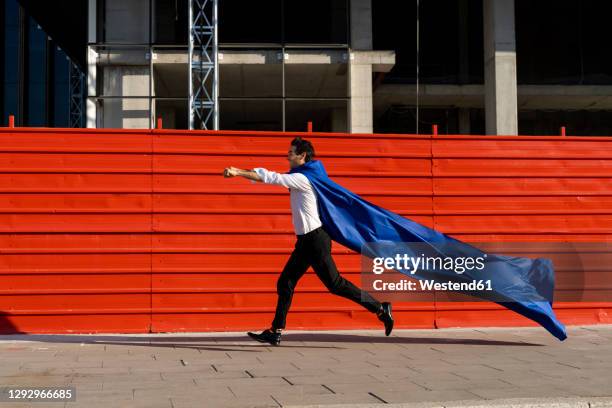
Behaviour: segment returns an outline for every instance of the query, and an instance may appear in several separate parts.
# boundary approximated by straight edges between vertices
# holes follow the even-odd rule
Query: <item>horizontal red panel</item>
[[[57,193],[61,192],[80,193],[144,193],[151,192],[152,178],[150,174],[137,175],[133,174],[31,174],[6,174],[0,174],[0,193]]]
[[[208,156],[204,162],[200,155],[185,155],[159,154],[153,158],[153,169],[155,173],[222,174],[223,168],[231,166],[246,169],[252,169],[258,167],[281,173],[286,173],[290,170],[286,156],[286,152],[282,151],[280,156],[234,156],[228,155]],[[352,175],[357,174],[366,175],[375,174],[380,177],[401,175],[412,176],[431,176],[431,158],[414,158],[346,157],[335,157],[323,159],[324,166],[331,177]]]
[[[452,178],[436,177],[433,182],[434,194],[439,195],[486,196],[497,196],[501,195],[516,196],[533,195],[548,196],[603,195],[609,195],[612,190],[612,179],[588,178],[506,178]]]
[[[153,254],[152,261],[153,272],[167,272],[178,271],[186,273],[205,272],[217,273],[222,272],[228,273],[245,272],[267,272],[281,271],[290,255],[290,250],[283,254],[264,254],[256,252],[252,254],[241,253],[221,254],[217,253],[195,254]],[[336,264],[341,273],[345,268],[356,272],[361,270],[361,259],[359,255],[346,253],[333,254]]]
[[[296,240],[295,232],[293,231],[282,234],[266,234],[264,230],[262,233],[252,234],[173,234],[169,233],[157,234],[152,237],[152,247],[154,251],[170,250],[183,251],[187,251],[195,249],[206,249],[212,252],[226,251],[228,250],[250,248],[255,253],[268,252],[273,251],[284,254],[288,254],[293,250]]]
[[[516,233],[506,232],[493,234],[489,233],[477,234],[464,234],[456,233],[448,234],[453,237],[462,241],[471,242],[480,242],[484,241],[493,242],[580,242],[587,243],[605,241],[609,240],[611,234],[607,233],[596,234],[590,233],[538,233]]]
[[[480,326],[501,327],[524,326],[532,327],[537,325],[536,323],[508,310],[485,310],[480,308],[472,310],[440,311],[436,311],[436,319],[437,327],[441,328],[454,327],[476,327]],[[608,324],[612,323],[612,308],[608,307],[600,308],[584,308],[577,307],[569,309],[556,309],[555,312],[558,319],[568,325],[595,324]]]
[[[45,194],[44,199],[37,194],[27,193],[14,194],[6,193],[0,195],[0,212],[20,213],[25,212],[84,212],[89,213],[102,212],[106,213],[121,212],[130,212],[134,213],[145,212],[151,212],[152,206],[151,207],[152,198],[150,194],[87,194],[53,193]]]
[[[612,177],[612,157],[608,160],[600,159],[545,159],[534,157],[530,159],[507,158],[501,159],[474,158],[462,159],[433,159],[433,172],[435,176],[444,177],[473,177],[478,178],[494,176],[513,177],[591,177],[599,178],[604,177]]]
[[[4,295],[13,292],[16,294],[31,294],[35,292],[41,294],[68,293],[72,294],[101,292],[108,293],[112,293],[117,290],[136,289],[150,291],[151,285],[151,278],[150,274],[130,274],[125,272],[111,277],[104,274],[91,274],[85,275],[63,274],[49,274],[42,277],[38,275],[22,274],[16,274],[8,275],[0,274],[0,295]]]
[[[266,273],[244,273],[226,274],[222,273],[194,274],[168,274],[154,273],[151,285],[154,291],[164,291],[180,293],[189,291],[200,292],[208,290],[212,292],[226,292],[230,291],[243,292],[276,292],[276,283],[280,275],[280,270]],[[311,268],[299,281],[296,290],[300,292],[327,291],[325,287]],[[358,273],[342,273],[345,278],[359,286],[361,279]]]
[[[192,215],[172,214],[155,214],[153,217],[153,227],[156,232],[190,232],[229,233],[233,232],[242,233],[255,233],[262,231],[269,233],[279,232],[284,233],[290,233],[294,231],[291,221],[291,214],[284,215],[236,214],[232,215],[226,214],[201,214],[197,216]],[[413,216],[411,219],[422,224],[432,226],[432,218],[424,216]]]
[[[603,324],[612,324],[612,308],[609,303],[607,305],[603,305],[599,307],[581,307],[582,305],[577,305],[570,308],[556,309],[559,319],[568,325]]]
[[[591,138],[582,140],[578,138],[567,140],[552,137],[548,140],[525,137],[515,138],[497,138],[493,137],[477,138],[455,138],[447,139],[442,137],[432,139],[432,148],[433,156],[437,158],[516,158],[520,159],[527,158],[537,158],[541,160],[550,158],[579,159],[612,159],[612,144],[608,138],[602,138],[595,141]]]
[[[203,308],[216,307],[230,310],[235,307],[259,307],[261,306],[272,307],[276,306],[277,298],[277,294],[273,292],[261,293],[263,292],[236,292],[234,293],[191,293],[167,294],[153,293],[152,303],[154,308],[158,307],[165,308],[187,308],[194,307]],[[292,301],[292,308],[307,307],[319,307],[324,308],[347,307],[356,309],[360,306],[345,298],[327,293],[317,293],[300,291],[294,294]]]
[[[534,233],[539,234],[552,232],[565,233],[606,233],[612,229],[612,214],[608,215],[537,215],[531,216],[523,215],[509,216],[503,215],[477,216],[467,215],[455,216],[445,215],[435,216],[436,228],[446,233],[467,233]]]
[[[143,313],[139,314],[99,314],[94,317],[88,314],[58,315],[18,315],[0,316],[0,334],[26,333],[47,333],[51,334],[68,333],[138,333],[149,332],[151,329],[151,318],[150,313]]]
[[[138,233],[149,232],[151,228],[151,214],[145,214],[32,214],[23,213],[21,214],[0,214],[0,232],[23,232],[27,233],[38,232],[83,232],[87,233],[98,232],[131,232]]]
[[[497,214],[582,214],[612,214],[612,196],[542,196],[532,197],[524,196],[509,196],[499,197],[473,196],[433,197],[433,204],[435,213],[441,215],[452,214],[456,215],[465,214],[482,215]]]
[[[29,311],[28,314],[34,314],[36,310],[48,310],[61,309],[67,312],[74,311],[81,309],[104,309],[105,311],[122,310],[134,308],[139,309],[149,309],[151,302],[151,294],[135,294],[131,293],[123,294],[110,293],[108,294],[84,294],[62,295],[21,295],[17,294],[13,295],[2,294],[0,297],[0,310],[4,312],[21,311],[19,312]]]
[[[57,172],[76,173],[150,173],[152,166],[152,158],[150,154],[125,154],[75,153],[46,153],[42,152],[22,153],[0,153],[0,173],[11,173],[28,172],[51,173]]]
[[[294,136],[283,137],[262,135],[251,137],[231,137],[215,134],[204,137],[187,135],[173,136],[154,136],[154,153],[220,154],[227,156],[233,155],[254,156],[259,155],[268,156],[277,154],[281,157],[285,157]],[[313,142],[317,156],[322,158],[331,157],[431,157],[431,146],[428,138],[418,137],[408,137],[396,138],[383,135],[374,135],[369,138],[348,138],[344,136],[319,138],[315,136],[308,138]]]
[[[150,132],[144,130],[140,131],[118,131],[114,129],[110,131],[82,132],[66,132],[62,130],[44,131],[37,130],[4,132],[0,133],[0,152],[115,152],[138,153],[150,153],[152,148]]]
[[[220,213],[235,214],[250,213],[273,214],[290,214],[290,207],[289,194],[271,194],[249,195],[247,200],[243,195],[221,194],[153,194],[153,212],[158,213],[168,212],[185,213]],[[431,197],[397,196],[365,196],[361,196],[372,203],[394,211],[406,214],[431,214]]]
[[[56,253],[44,254],[7,254],[3,253],[0,257],[0,274],[40,274],[44,275],[61,274],[89,274],[150,273],[151,265],[151,254],[97,254],[93,253],[83,254],[60,254]]]
[[[221,174],[217,175],[154,175],[154,193],[206,193],[229,194],[235,193],[250,194],[262,194],[266,193],[283,194],[288,194],[288,190],[281,186],[250,182],[241,178],[225,179]],[[333,180],[360,195],[431,195],[431,178],[391,178],[361,177],[357,178],[337,177]]]

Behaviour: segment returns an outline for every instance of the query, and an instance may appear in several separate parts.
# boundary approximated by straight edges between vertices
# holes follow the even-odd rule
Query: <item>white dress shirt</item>
[[[318,212],[316,195],[307,177],[300,173],[286,174],[282,174],[270,171],[264,168],[256,168],[252,170],[257,173],[264,183],[278,185],[288,188],[290,191],[290,199],[292,215],[292,220],[296,235],[302,235],[322,226]]]

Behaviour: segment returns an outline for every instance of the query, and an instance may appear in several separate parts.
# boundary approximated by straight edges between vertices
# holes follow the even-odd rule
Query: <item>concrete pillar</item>
[[[517,103],[516,56],[515,27],[514,22],[514,0],[483,0],[484,25],[485,89],[485,103],[486,133],[496,135],[514,135],[518,134]]]
[[[86,110],[86,128],[98,128],[98,105],[96,100],[97,78],[97,54],[91,46],[88,46],[87,51],[87,87]]]
[[[350,61],[350,68],[350,133],[373,133],[373,108],[372,85],[372,68],[371,64],[361,64]]]
[[[355,63],[356,58],[352,55],[349,61],[350,71],[350,100],[349,119],[350,123],[349,130],[352,133],[373,133],[373,108],[372,85],[372,65],[365,63]],[[372,5],[371,0],[350,0],[351,42],[351,48],[353,52],[372,50],[373,45],[372,40]]]

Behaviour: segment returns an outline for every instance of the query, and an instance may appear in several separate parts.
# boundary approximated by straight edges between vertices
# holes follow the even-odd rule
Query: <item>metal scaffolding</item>
[[[189,0],[189,50],[188,54],[189,78],[189,129],[219,129],[218,110],[218,71],[217,0]]]
[[[71,59],[69,62],[69,87],[70,85],[69,94],[70,98],[69,105],[69,126],[72,128],[79,128],[83,127],[83,115],[84,105],[83,107],[84,100],[83,96],[84,92],[84,75],[80,68]]]

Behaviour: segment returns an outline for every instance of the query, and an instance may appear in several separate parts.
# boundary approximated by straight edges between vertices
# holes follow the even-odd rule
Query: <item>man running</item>
[[[286,316],[290,307],[294,290],[299,280],[310,266],[331,293],[344,297],[358,303],[371,312],[376,314],[379,320],[384,323],[386,336],[390,334],[393,328],[394,321],[392,317],[391,304],[386,302],[381,303],[340,275],[331,254],[331,238],[325,230],[319,216],[316,193],[307,177],[301,173],[282,174],[270,171],[264,168],[256,168],[252,170],[245,170],[233,167],[229,167],[224,170],[224,177],[240,176],[253,181],[282,186],[289,189],[293,224],[297,239],[294,249],[277,282],[278,299],[275,316],[270,328],[259,334],[248,332],[249,336],[260,342],[266,342],[277,346],[280,342],[281,334],[286,324]],[[312,160],[315,154],[312,144],[308,141],[297,137],[291,143],[287,158],[291,169],[295,169]]]

